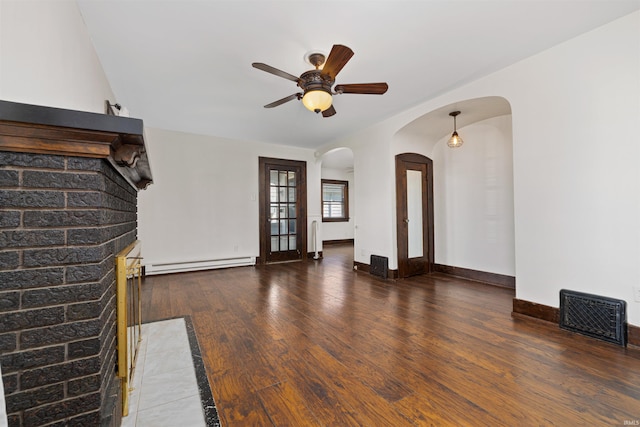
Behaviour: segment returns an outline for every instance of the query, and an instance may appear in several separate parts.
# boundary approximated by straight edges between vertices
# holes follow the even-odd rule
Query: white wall
[[[340,146],[351,146],[354,153],[354,185],[357,190],[354,194],[354,206],[356,210],[354,240],[354,261],[369,264],[371,254],[389,257],[389,269],[397,269],[397,263],[395,239],[395,222],[392,228],[390,221],[395,221],[395,178],[392,176],[395,166],[388,141],[392,138],[392,132],[385,133],[374,127],[365,131],[362,139],[354,138],[353,142],[347,140]]]
[[[311,150],[205,136],[151,128],[146,128],[146,136],[155,183],[138,194],[139,237],[142,242],[146,264],[169,264],[243,257],[259,257],[259,249],[258,160],[259,156],[307,161],[308,223],[320,217],[320,168]],[[308,237],[308,251],[312,250],[310,231]]]
[[[511,115],[481,121],[457,130],[464,141],[464,145],[458,149],[452,149],[447,146],[448,135],[437,142],[430,156],[434,169],[435,263],[507,275],[515,276],[512,139]]]
[[[627,300],[629,322],[640,326],[640,303],[633,301],[632,286],[640,285],[640,169],[637,165],[640,152],[640,12],[636,12],[604,26],[410,109],[371,128],[322,148],[326,151],[339,146],[353,147],[358,192],[354,200],[358,211],[356,243],[362,242],[362,247],[383,251],[382,255],[395,256],[395,213],[384,204],[393,205],[393,154],[389,149],[394,133],[415,119],[436,109],[463,100],[491,96],[503,96],[512,106],[516,298],[558,307],[560,289],[568,288]],[[356,261],[368,262],[357,249]],[[397,268],[397,261],[390,258],[390,268]],[[491,269],[491,265],[478,265],[478,270]]]
[[[640,169],[638,165],[640,152],[640,11],[513,66],[502,75],[513,112],[517,294],[518,298],[554,306],[558,305],[557,293],[562,287],[628,300],[630,322],[640,326],[640,303],[632,301],[632,286],[640,284]]]
[[[104,113],[106,99],[116,102],[94,49],[80,13],[76,2],[71,0],[43,1],[34,0],[26,1],[4,1],[0,1],[0,99],[8,101],[85,111]]]
[[[349,221],[345,222],[321,222],[322,236],[322,240],[325,241],[350,239],[354,239],[354,226],[356,214],[354,203],[353,195],[355,191],[354,182],[354,174],[352,170],[350,171],[327,168],[321,168],[321,179],[329,179],[347,181],[349,190],[348,198],[349,214]]]

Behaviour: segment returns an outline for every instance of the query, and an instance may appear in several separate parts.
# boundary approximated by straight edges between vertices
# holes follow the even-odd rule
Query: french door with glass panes
[[[261,183],[260,202],[261,206],[260,220],[263,225],[261,229],[261,258],[266,262],[279,262],[297,260],[306,258],[306,167],[304,162],[276,159],[260,158],[260,169]]]

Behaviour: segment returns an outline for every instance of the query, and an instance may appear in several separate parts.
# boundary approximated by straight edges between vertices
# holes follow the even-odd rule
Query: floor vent
[[[375,255],[371,255],[370,260],[370,266],[369,268],[370,274],[386,279],[387,279],[388,275],[388,258],[386,257]]]
[[[564,329],[620,345],[626,346],[626,301],[567,290],[560,290],[560,327]]]

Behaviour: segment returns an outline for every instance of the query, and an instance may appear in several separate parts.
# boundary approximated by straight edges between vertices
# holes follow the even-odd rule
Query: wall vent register
[[[388,275],[388,258],[386,257],[375,255],[370,255],[370,266],[369,268],[370,274],[383,278],[383,279],[387,279]]]
[[[626,347],[626,301],[568,290],[560,290],[560,324],[561,328],[606,341],[621,345]]]

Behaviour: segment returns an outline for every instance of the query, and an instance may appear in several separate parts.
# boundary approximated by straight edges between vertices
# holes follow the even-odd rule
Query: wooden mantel
[[[98,158],[103,158],[109,161],[127,181],[137,189],[143,189],[153,182],[143,134],[143,121],[139,119],[25,104],[4,101],[0,101],[0,151],[7,151]]]

